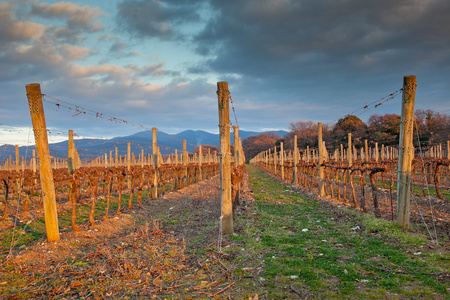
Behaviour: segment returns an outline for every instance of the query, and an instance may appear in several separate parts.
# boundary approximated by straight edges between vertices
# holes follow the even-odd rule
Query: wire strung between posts
[[[436,238],[436,244],[439,245],[437,238],[437,234],[434,215],[431,202],[431,197],[428,184],[427,172],[426,171],[423,158],[424,153],[423,153],[420,140],[420,137],[417,124],[415,121],[414,123],[416,127],[417,138],[419,147],[419,150],[421,158],[422,168],[424,171],[424,180],[426,184],[426,189],[427,191],[430,208],[432,219],[434,230],[434,231]],[[413,197],[414,202],[418,208],[419,213],[424,224],[433,242],[434,242],[434,240],[425,221],[418,205],[415,198]]]
[[[237,126],[239,126],[238,120],[236,114],[234,106],[234,102],[231,96],[228,98],[230,98],[230,102],[231,102],[232,109],[236,123]]]
[[[13,233],[11,237],[11,241],[10,246],[8,257],[9,258],[12,252],[12,249],[16,246],[20,239],[25,233],[26,229],[30,223],[36,219],[35,215],[32,220],[30,220],[22,230],[20,234],[17,238],[15,242],[14,242],[17,224],[20,205],[22,199],[24,172],[21,172],[21,176],[19,178],[20,187],[18,191],[19,192],[18,203],[16,209],[14,222],[13,229]],[[28,149],[30,142],[31,128],[29,128],[27,146],[26,144],[25,160],[27,160],[28,150]],[[39,205],[36,211],[36,213],[39,208]],[[41,198],[41,201],[43,201],[43,198]],[[5,204],[6,206],[6,201]]]
[[[341,118],[339,118],[327,123],[328,125],[333,123],[333,124],[345,117],[351,115],[359,116],[365,113],[370,110],[375,109],[387,102],[394,99],[395,98],[399,95],[400,95],[403,90],[403,88],[400,89],[388,95],[371,102],[360,108],[348,114]],[[355,114],[360,111],[362,110],[362,112],[358,114]]]
[[[42,93],[43,101],[54,104],[56,106],[57,110],[61,107],[63,107],[76,112],[77,113],[71,116],[73,117],[77,116],[81,114],[96,116],[94,117],[99,118],[105,119],[117,124],[124,124],[138,127],[147,130],[151,129],[143,125],[137,124],[118,118],[107,115],[78,105],[61,100]],[[47,97],[55,101],[53,101],[46,99]]]

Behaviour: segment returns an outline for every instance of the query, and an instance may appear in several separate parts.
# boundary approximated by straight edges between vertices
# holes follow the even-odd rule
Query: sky
[[[66,1],[14,0],[0,2],[0,144],[26,144],[33,140],[25,84],[40,82],[50,142],[66,139],[68,130],[72,128],[79,137],[105,138],[128,135],[154,127],[172,134],[189,129],[218,133],[217,81],[228,81],[238,124],[243,131],[288,130],[291,122],[310,120],[330,124],[349,114],[356,114],[365,122],[372,114],[401,113],[401,95],[387,102],[385,97],[402,88],[404,75],[417,75],[416,108],[450,113],[450,1],[446,0],[229,0],[126,0]],[[236,125],[235,117],[231,111],[231,122]]]

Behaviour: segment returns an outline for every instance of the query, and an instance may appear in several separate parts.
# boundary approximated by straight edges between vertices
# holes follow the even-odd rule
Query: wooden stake
[[[153,166],[155,171],[153,177],[153,185],[154,187],[153,192],[153,196],[152,194],[153,199],[157,199],[158,195],[158,170],[157,172],[158,166],[158,158],[157,139],[157,134],[156,129],[154,126],[152,129],[152,148],[153,154],[152,159],[153,157]]]
[[[284,179],[284,153],[283,142],[281,142],[280,145],[280,159],[281,173],[281,177],[283,181]]]
[[[219,115],[220,145],[220,194],[222,211],[221,222],[223,234],[232,234],[234,230],[233,225],[231,186],[230,145],[230,134],[229,103],[229,97],[228,82],[218,82],[217,87]]]
[[[324,168],[323,164],[324,160],[324,153],[322,135],[322,124],[320,121],[318,124],[318,135],[319,159],[319,196],[322,197],[325,195],[324,184]]]
[[[239,155],[238,142],[239,128],[236,124],[234,127],[233,125],[234,133],[234,167],[238,167],[239,163]]]
[[[20,168],[19,153],[19,146],[17,145],[15,145],[15,158],[16,168],[16,172],[19,172]]]
[[[40,161],[40,178],[43,195],[43,201],[45,224],[48,242],[59,241],[60,237],[59,236],[58,219],[56,203],[55,191],[48,141],[47,132],[40,85],[36,83],[26,85],[26,89],[35,138],[36,147]]]
[[[348,161],[348,165],[351,169],[352,165],[352,137],[351,133],[348,133],[348,149],[347,153]]]
[[[67,163],[69,174],[72,174],[74,169],[74,153],[73,148],[74,150],[73,135],[73,130],[69,130],[68,145]]]
[[[294,184],[298,184],[298,172],[297,168],[298,160],[298,150],[297,141],[297,137],[295,134],[294,139]]]
[[[409,229],[410,216],[410,199],[411,177],[411,165],[414,153],[413,146],[413,136],[414,114],[416,83],[416,76],[405,76],[403,86],[402,109],[400,128],[399,155],[398,162],[398,182],[397,205],[397,221],[398,225],[406,229]]]

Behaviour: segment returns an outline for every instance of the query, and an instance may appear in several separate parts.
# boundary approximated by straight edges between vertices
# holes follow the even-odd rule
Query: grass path
[[[303,197],[292,189],[281,184],[254,166],[249,166],[250,187],[254,195],[255,202],[236,221],[237,234],[229,237],[235,244],[225,249],[227,254],[236,253],[236,263],[240,260],[247,260],[233,273],[243,279],[239,286],[241,295],[250,296],[257,292],[260,299],[296,298],[300,297],[319,298],[365,299],[369,298],[408,299],[449,299],[449,245],[434,246],[423,236],[406,234],[394,224],[344,208],[338,208]]]

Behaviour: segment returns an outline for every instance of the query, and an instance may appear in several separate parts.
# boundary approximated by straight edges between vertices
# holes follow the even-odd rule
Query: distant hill
[[[110,151],[115,151],[115,145],[118,150],[118,155],[125,155],[127,151],[127,143],[131,143],[131,151],[137,156],[141,153],[141,149],[144,149],[144,155],[152,154],[152,130],[138,132],[132,135],[107,139],[86,139],[74,140],[75,145],[78,150],[81,159],[88,159],[100,156],[106,153],[109,155]],[[186,140],[186,147],[188,152],[193,152],[196,147],[201,144],[208,145],[219,146],[219,134],[214,134],[200,130],[187,130],[173,135],[158,131],[157,134],[157,141],[161,154],[169,154],[174,153],[175,149],[182,152],[183,148],[182,141]],[[52,156],[59,158],[67,158],[68,145],[67,141],[57,143],[49,144],[50,152]],[[12,145],[4,145],[0,147],[0,162],[5,162],[11,155],[14,162],[15,159],[15,147]],[[19,147],[19,155],[31,159],[34,146],[26,147]],[[257,135],[264,132],[240,131],[240,135],[242,140],[252,135]],[[283,136],[288,132],[285,131],[270,131]],[[232,130],[231,133],[231,144],[233,144],[234,136]]]

